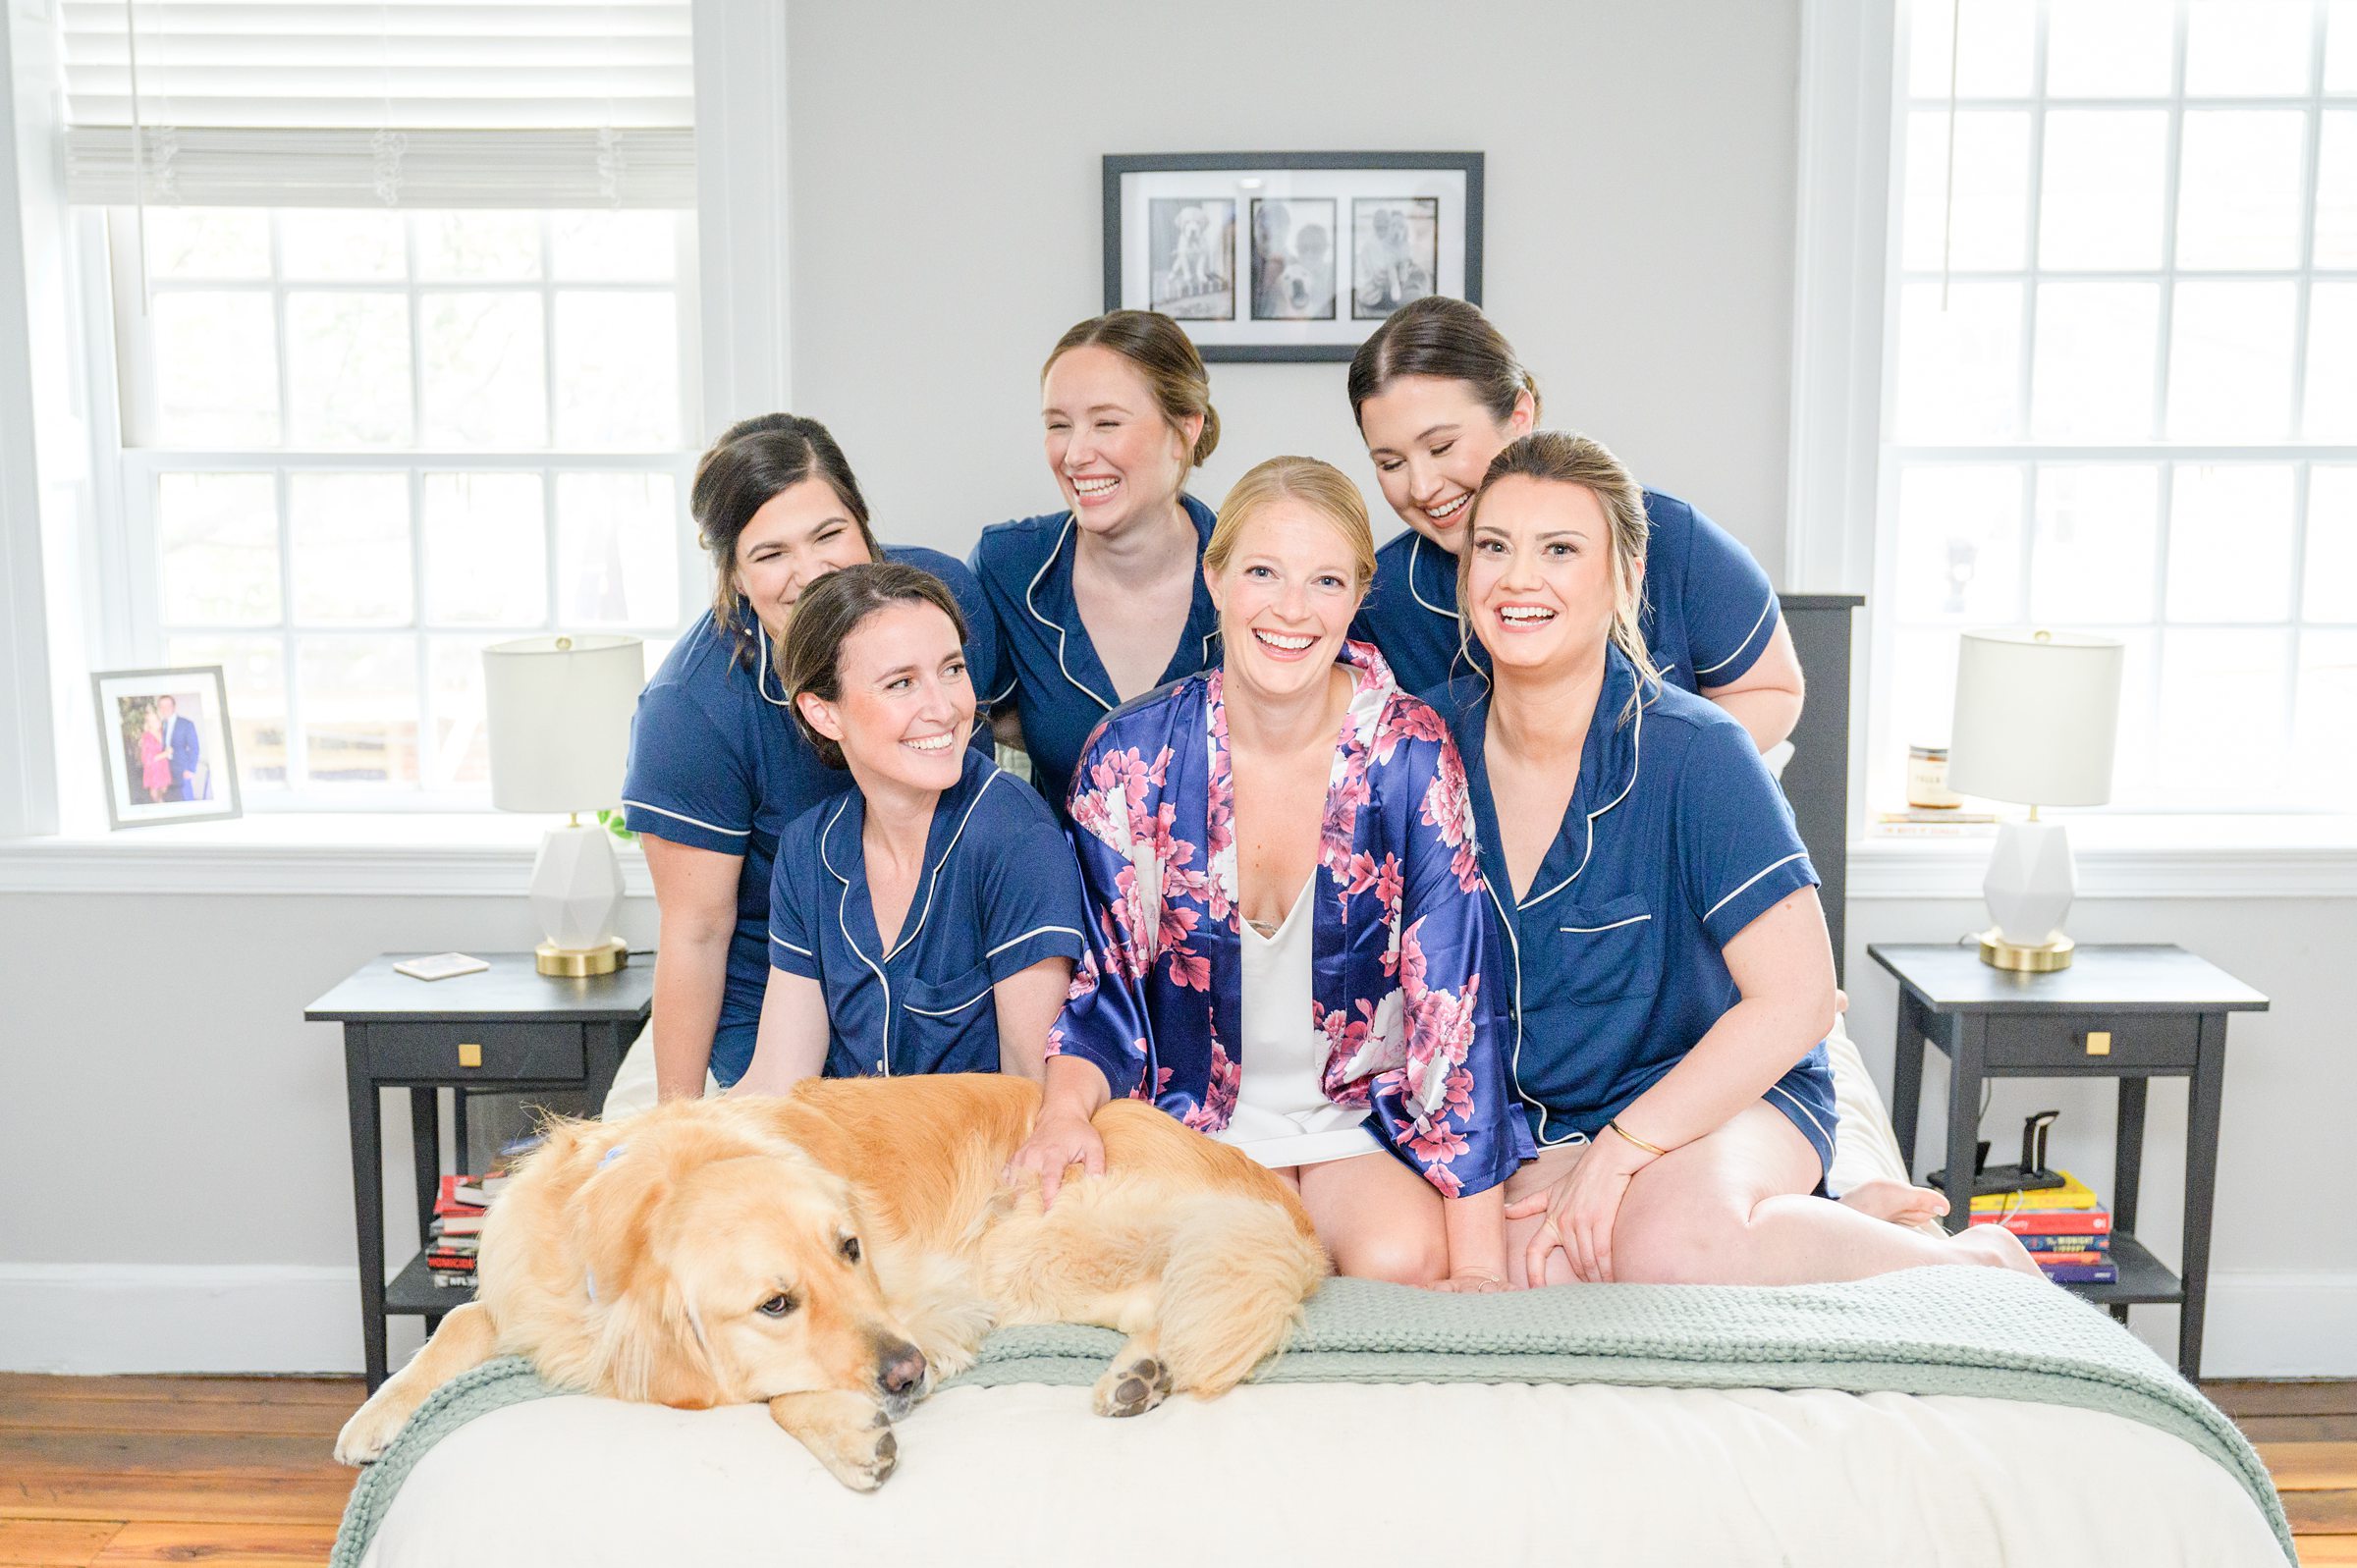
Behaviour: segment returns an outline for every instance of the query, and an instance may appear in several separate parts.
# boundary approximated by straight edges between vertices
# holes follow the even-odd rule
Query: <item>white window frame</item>
[[[1853,896],[1972,896],[1986,865],[1986,844],[1890,838],[1870,828],[1867,766],[1880,713],[1872,673],[1888,644],[1889,503],[1882,437],[1891,414],[1896,336],[1898,225],[1908,48],[1906,0],[1802,0],[1794,335],[1785,584],[1796,590],[1864,593],[1852,673],[1850,792]],[[2074,818],[2085,896],[2357,895],[2357,814],[2258,810],[2188,814],[2118,814]],[[2159,441],[2146,448],[2052,448],[2056,457],[2102,451],[2164,463],[2205,451]],[[2347,460],[2352,449],[2298,443],[2295,461]],[[2292,449],[2236,447],[2236,457],[2258,461]],[[1974,450],[1942,448],[1940,459],[1963,460]]]
[[[119,507],[111,310],[87,308],[92,256],[103,251],[99,214],[67,206],[60,176],[47,159],[18,160],[16,148],[62,133],[54,94],[17,101],[15,118],[0,117],[0,238],[22,234],[28,243],[0,246],[0,286],[29,274],[29,304],[40,319],[68,324],[62,369],[0,311],[0,779],[25,785],[0,791],[0,892],[513,897],[530,862],[537,824],[502,813],[292,813],[123,835],[106,833],[97,798],[86,675],[104,645],[121,646],[129,608],[94,587],[119,573],[120,529],[99,524]],[[698,332],[682,367],[697,381],[702,423],[687,432],[696,446],[740,417],[793,407],[790,260],[787,10],[773,0],[693,0]],[[0,37],[0,57],[42,53],[21,6]],[[33,460],[34,407],[47,411],[37,464]]]
[[[577,283],[552,277],[491,286],[516,293],[537,290],[544,307],[543,373],[553,390],[557,292],[672,293],[678,311],[681,450],[617,452],[556,447],[491,451],[416,447],[368,449],[219,448],[129,444],[125,426],[155,428],[136,270],[109,260],[136,248],[137,223],[128,207],[85,215],[85,310],[83,338],[98,415],[109,428],[93,432],[95,446],[112,447],[112,505],[101,506],[101,558],[110,564],[101,634],[92,653],[100,668],[161,665],[166,660],[154,501],[163,472],[266,472],[277,476],[282,617],[278,626],[173,627],[173,635],[278,638],[284,650],[290,771],[303,736],[295,643],[343,635],[409,638],[417,667],[420,731],[431,720],[430,638],[469,633],[476,627],[425,627],[421,483],[427,472],[530,472],[541,476],[548,615],[539,626],[480,627],[494,637],[572,628],[558,621],[557,475],[583,472],[668,473],[674,482],[679,593],[672,623],[599,627],[653,639],[677,636],[710,601],[710,571],[686,516],[701,387],[698,278],[692,221],[681,222],[673,278],[659,283]],[[296,473],[403,473],[409,489],[413,591],[412,619],[405,625],[333,628],[297,627],[289,572],[287,480]],[[244,805],[253,812],[472,812],[489,808],[488,790],[342,784],[301,788],[244,788]],[[410,263],[400,281],[289,285],[275,264],[276,224],[270,295],[276,323],[281,418],[286,418],[287,353],[284,305],[288,291],[402,293],[409,305],[413,428],[422,428],[422,377],[416,373],[421,300],[439,292],[482,292],[480,286],[433,284],[416,278],[413,231],[409,231]],[[149,290],[246,288],[259,294],[264,286],[250,281],[148,281]]]

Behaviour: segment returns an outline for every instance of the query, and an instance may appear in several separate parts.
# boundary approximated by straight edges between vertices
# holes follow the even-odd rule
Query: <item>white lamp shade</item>
[[[2061,806],[2100,805],[2110,799],[2125,645],[2115,639],[2069,632],[2005,629],[1966,631],[1961,636],[1948,765],[1948,785],[1961,793],[2013,803]]]
[[[620,798],[632,714],[644,677],[642,640],[615,634],[538,635],[485,647],[486,712],[494,805],[503,810],[538,813],[575,812],[614,805]]]

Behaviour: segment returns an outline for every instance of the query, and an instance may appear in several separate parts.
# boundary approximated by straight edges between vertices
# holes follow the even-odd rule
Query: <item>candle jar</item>
[[[1961,806],[1962,797],[1949,788],[1947,783],[1948,751],[1946,746],[1912,745],[1910,749],[1906,783],[1906,800],[1910,809],[1927,810],[1947,810]]]

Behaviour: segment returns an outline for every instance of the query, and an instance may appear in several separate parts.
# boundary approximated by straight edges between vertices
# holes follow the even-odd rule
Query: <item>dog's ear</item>
[[[598,1334],[598,1390],[621,1398],[689,1408],[709,1408],[723,1399],[704,1326],[654,1244],[655,1216],[675,1183],[666,1150],[650,1141],[650,1147],[635,1153],[626,1147],[613,1154],[582,1188],[575,1212],[576,1253],[583,1261],[591,1310],[602,1314]]]
[[[643,1281],[638,1289],[607,1304],[599,1337],[599,1374],[596,1391],[613,1397],[699,1410],[725,1402],[708,1340],[691,1303],[686,1302],[675,1280]]]
[[[682,1409],[706,1409],[724,1401],[711,1346],[693,1303],[686,1299],[677,1278],[665,1279],[650,1316],[653,1320],[642,1347],[643,1399]]]

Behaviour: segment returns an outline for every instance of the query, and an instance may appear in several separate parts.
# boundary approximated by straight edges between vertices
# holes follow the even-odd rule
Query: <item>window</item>
[[[480,650],[488,642],[549,628],[621,630],[648,637],[650,669],[704,593],[685,515],[683,344],[688,343],[689,221],[677,211],[404,210],[148,207],[144,291],[136,265],[139,216],[121,208],[110,214],[133,642],[123,661],[224,665],[244,780],[252,805],[480,804],[488,787]]]
[[[487,641],[560,627],[635,631],[660,654],[705,594],[685,514],[695,381],[693,76],[688,0],[562,0],[474,8],[356,0],[286,0],[260,7],[175,0],[55,7],[65,102],[65,193],[89,210],[90,305],[91,382],[121,416],[108,505],[106,664],[222,663],[249,803],[256,807],[480,806],[488,798],[479,651]]]
[[[2119,636],[2128,647],[2114,805],[2147,810],[2345,810],[2357,752],[2357,0],[1917,0],[1899,67],[1891,348],[1881,466],[1878,652],[1868,786],[1874,806],[1900,804],[1906,745],[1946,738],[1959,627],[2035,621]]]

